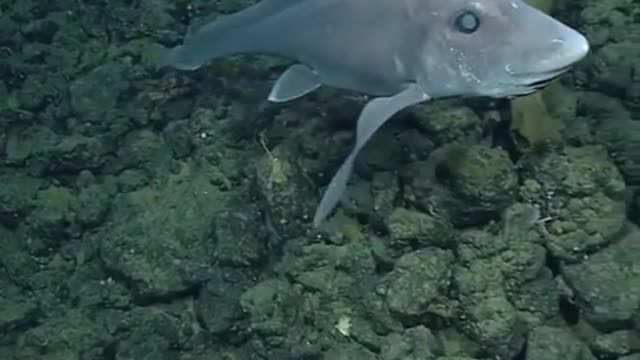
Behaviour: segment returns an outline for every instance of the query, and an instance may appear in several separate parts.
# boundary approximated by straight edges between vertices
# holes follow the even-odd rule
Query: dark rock
[[[434,151],[426,163],[416,162],[402,172],[407,186],[404,193],[406,200],[427,212],[437,214],[447,218],[454,226],[461,227],[483,224],[498,217],[505,208],[515,202],[518,183],[518,174],[506,151],[500,148],[491,148],[483,145],[465,146],[458,144],[449,144]]]
[[[402,208],[396,208],[385,221],[391,238],[391,246],[396,247],[414,246],[417,248],[430,246],[445,247],[450,246],[452,241],[456,235],[452,226],[446,219],[432,216],[428,214]]]
[[[605,334],[599,334],[595,339],[591,345],[593,353],[602,359],[618,359],[623,356],[640,351],[640,337],[637,332],[630,330],[621,330]]]
[[[523,200],[538,207],[541,219],[545,219],[543,227],[546,243],[553,255],[570,262],[578,260],[615,240],[623,229],[626,222],[625,184],[620,173],[603,148],[599,146],[578,147],[566,147],[561,154],[548,154],[532,163],[523,165],[526,169],[525,174],[526,178],[520,188],[520,195]]]
[[[240,305],[240,297],[248,287],[252,285],[253,279],[246,273],[236,269],[218,268],[202,289],[196,303],[196,312],[205,329],[215,335],[224,334],[230,337],[231,333],[238,331],[242,326],[237,322],[245,316]]]
[[[49,354],[68,359],[79,359],[81,354],[90,358],[97,358],[101,356],[103,352],[113,341],[112,336],[108,333],[107,329],[86,316],[79,311],[76,311],[65,314],[58,318],[51,319],[39,326],[26,331],[21,338],[21,350],[26,354],[34,353],[39,354]]]
[[[32,177],[20,175],[4,175],[0,177],[0,223],[6,226],[13,227],[17,225],[32,209],[34,205],[36,195],[39,189],[42,185],[42,181]]]
[[[170,122],[164,130],[164,134],[165,140],[172,149],[173,153],[176,158],[183,158],[189,155],[193,151],[195,143],[193,138],[199,134],[194,134],[186,120],[182,120],[180,121]]]
[[[587,320],[598,329],[608,332],[627,328],[633,324],[637,311],[640,306],[640,265],[637,261],[637,255],[640,251],[640,231],[635,230],[613,244],[592,255],[580,263],[565,266],[562,270],[563,276],[568,284],[575,293],[575,299]]]
[[[437,359],[435,354],[439,353],[441,349],[440,342],[436,336],[429,329],[422,325],[407,329],[403,334],[393,333],[385,337],[380,356],[381,360],[433,360]]]
[[[596,360],[590,353],[587,347],[567,329],[558,327],[546,326],[541,326],[533,329],[530,334],[526,354],[527,359],[564,360],[568,359],[585,360]]]
[[[344,343],[342,344],[337,344],[332,347],[325,352],[325,356],[327,359],[338,360],[372,360],[377,358],[376,354],[368,350],[364,347],[356,343]]]
[[[95,68],[85,75],[77,79],[70,84],[70,90],[72,108],[86,121],[90,123],[99,123],[103,121],[109,121],[110,116],[113,116],[114,112],[117,108],[119,98],[124,91],[129,87],[129,83],[125,77],[125,69],[123,64],[112,62],[107,62]]]
[[[222,265],[241,266],[257,266],[264,258],[268,253],[268,231],[266,227],[262,225],[263,220],[260,211],[254,207],[245,203],[238,209],[234,209],[220,213],[216,218],[215,235],[217,239],[216,256]]]
[[[256,166],[256,180],[258,191],[266,203],[267,215],[272,226],[282,238],[291,238],[303,234],[311,220],[314,210],[311,206],[311,184],[295,161],[296,157],[283,146],[270,150],[265,145],[265,153]]]
[[[161,298],[171,297],[194,288],[209,278],[213,270],[211,266],[215,260],[214,220],[218,212],[224,208],[224,199],[217,188],[211,185],[207,177],[201,173],[192,175],[186,167],[181,174],[162,184],[122,195],[115,201],[113,209],[113,218],[110,225],[101,229],[97,236],[101,249],[101,258],[108,270],[122,277],[131,287],[135,293],[137,301],[146,302]]]
[[[390,310],[403,318],[414,319],[427,314],[438,314],[438,299],[445,295],[451,280],[453,256],[451,252],[435,248],[424,248],[402,256],[397,262],[393,271],[387,275],[384,280],[387,303]]]

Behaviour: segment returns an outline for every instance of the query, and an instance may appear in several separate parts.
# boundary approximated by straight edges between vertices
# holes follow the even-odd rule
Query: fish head
[[[507,97],[530,93],[540,89],[565,72],[575,63],[585,57],[589,50],[589,43],[583,35],[566,25],[520,0],[414,0],[429,3],[414,14],[423,25],[422,50],[418,61],[421,75],[418,82],[431,97],[468,96]]]

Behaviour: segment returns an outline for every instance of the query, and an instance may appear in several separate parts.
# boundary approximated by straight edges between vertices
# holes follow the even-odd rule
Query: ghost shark
[[[295,62],[276,81],[268,98],[271,102],[285,102],[301,97],[323,85],[360,92],[370,98],[357,119],[355,145],[330,182],[316,210],[313,222],[316,227],[325,220],[341,199],[351,174],[356,156],[375,132],[392,116],[406,107],[432,99],[451,97],[510,97],[531,93],[541,88],[568,70],[571,65],[585,57],[589,50],[589,43],[580,33],[519,0],[264,0],[243,10],[217,19],[187,34],[182,44],[166,50],[160,65],[193,71],[212,59],[236,54],[251,53],[278,56]]]

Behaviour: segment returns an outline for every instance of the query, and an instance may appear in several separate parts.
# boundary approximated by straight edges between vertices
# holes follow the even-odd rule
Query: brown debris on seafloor
[[[557,119],[550,115],[544,100],[544,93],[552,91],[548,88],[525,96],[515,98],[511,100],[511,110],[510,114],[511,118],[510,133],[513,141],[520,151],[526,152],[534,150],[548,141],[557,139],[563,124]],[[527,3],[548,14],[554,8],[554,0],[527,0]]]
[[[562,126],[562,122],[558,119],[550,115],[544,100],[543,92],[551,91],[549,88],[529,95],[515,98],[511,100],[511,110],[510,115],[511,119],[510,130],[510,134],[513,141],[521,152],[529,152],[552,140],[558,139]]]

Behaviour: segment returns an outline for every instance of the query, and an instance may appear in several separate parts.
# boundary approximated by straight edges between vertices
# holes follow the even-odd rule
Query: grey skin
[[[236,13],[219,18],[186,35],[183,44],[168,50],[161,64],[184,70],[196,69],[212,59],[235,54],[254,53],[278,56],[297,62],[280,76],[268,97],[272,102],[284,102],[303,96],[322,85],[357,91],[370,96],[357,121],[355,146],[329,184],[317,209],[313,221],[315,227],[325,220],[341,199],[350,177],[356,156],[371,137],[389,118],[406,107],[432,99],[447,97],[509,97],[531,93],[543,87],[589,53],[589,45],[585,37],[576,31],[519,0],[264,0],[259,3]]]

